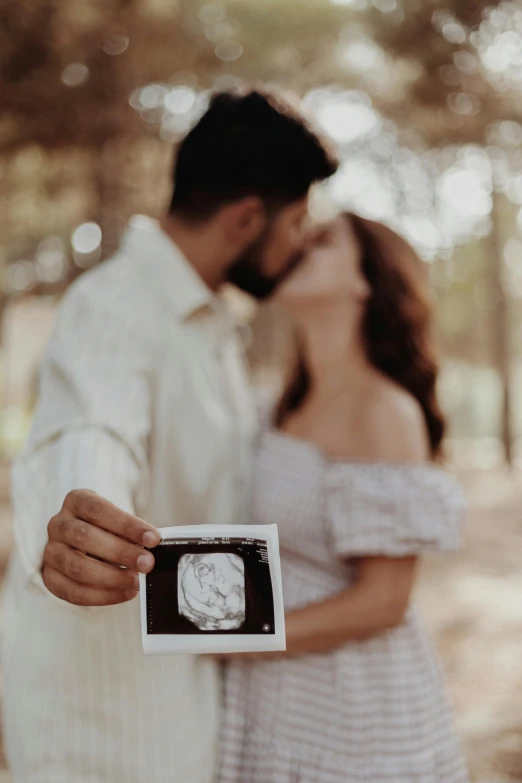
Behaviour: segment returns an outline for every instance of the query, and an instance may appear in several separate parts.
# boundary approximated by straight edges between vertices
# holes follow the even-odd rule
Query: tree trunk
[[[501,221],[501,195],[493,192],[493,199],[491,217],[491,231],[486,243],[487,253],[487,266],[489,279],[494,305],[491,310],[491,319],[492,341],[495,353],[494,360],[500,378],[502,394],[501,411],[501,438],[505,460],[511,466],[513,462],[513,441],[511,391],[511,361],[509,315],[509,300],[505,287],[503,269],[504,265],[503,252],[503,244]]]

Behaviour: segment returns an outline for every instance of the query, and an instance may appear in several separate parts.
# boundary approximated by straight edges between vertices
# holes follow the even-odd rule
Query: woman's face
[[[349,221],[343,217],[339,217],[334,220],[315,229],[312,235],[309,247],[302,262],[277,290],[276,300],[289,309],[297,309],[310,304],[323,303],[340,299],[348,303],[364,301],[370,293],[368,284],[360,268],[361,258],[361,250],[357,239]]]

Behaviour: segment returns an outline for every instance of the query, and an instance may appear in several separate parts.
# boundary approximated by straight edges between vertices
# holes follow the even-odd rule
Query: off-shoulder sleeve
[[[399,557],[433,550],[450,551],[461,547],[461,531],[465,507],[464,497],[456,480],[440,469],[429,465],[371,465],[338,463],[330,466],[326,480],[326,514],[335,551],[341,556],[385,555]]]

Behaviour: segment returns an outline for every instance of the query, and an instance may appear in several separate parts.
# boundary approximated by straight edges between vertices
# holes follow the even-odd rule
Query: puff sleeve
[[[334,463],[330,466],[326,481],[326,515],[335,551],[340,556],[384,555],[398,557],[429,551],[450,551],[461,547],[461,531],[465,507],[464,497],[455,479],[440,469],[430,465],[383,465]]]

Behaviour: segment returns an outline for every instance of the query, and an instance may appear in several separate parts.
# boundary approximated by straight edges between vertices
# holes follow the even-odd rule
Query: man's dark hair
[[[250,195],[258,195],[271,208],[295,201],[305,196],[311,184],[324,180],[337,171],[337,158],[296,108],[279,93],[266,90],[253,89],[246,91],[222,92],[214,95],[206,112],[180,145],[174,170],[174,189],[169,212],[194,220],[206,219],[225,204]]]

